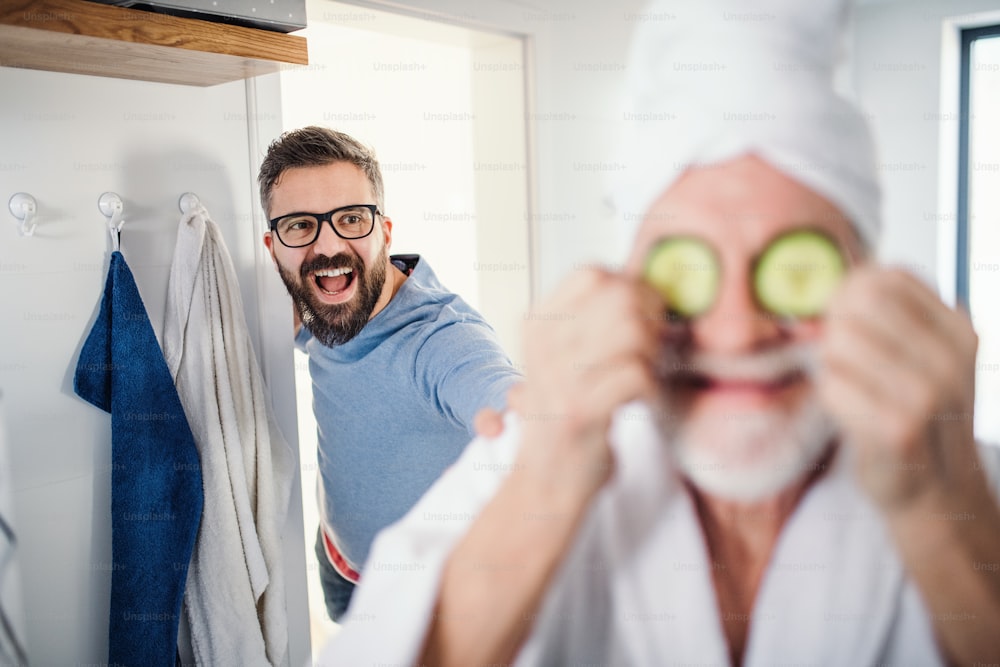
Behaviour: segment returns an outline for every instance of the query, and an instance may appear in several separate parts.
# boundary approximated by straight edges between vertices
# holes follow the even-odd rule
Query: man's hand
[[[887,512],[901,511],[930,500],[970,490],[970,480],[982,484],[977,464],[972,422],[977,337],[967,316],[947,307],[915,277],[903,271],[864,266],[851,272],[829,307],[821,350],[823,372],[819,379],[820,396],[840,427],[857,458],[859,479],[874,501]]]
[[[498,437],[502,434],[504,427],[503,413],[491,408],[483,408],[476,413],[473,422],[475,432],[477,436],[488,438]],[[508,409],[523,414],[521,407],[520,398],[523,392],[523,383],[512,385],[508,392],[506,399]]]
[[[907,573],[918,586],[933,623],[935,634],[947,661],[956,664],[988,664],[1000,656],[1000,643],[995,632],[1000,625],[1000,576],[995,565],[1000,549],[1000,512],[979,460],[972,431],[977,337],[967,316],[946,307],[917,279],[901,271],[865,267],[852,272],[829,308],[822,350],[823,367],[818,381],[820,397],[839,423],[846,442],[856,456],[859,481],[881,511]]]
[[[547,488],[570,492],[575,499],[589,499],[611,474],[612,460],[607,435],[613,413],[619,406],[638,398],[656,394],[652,369],[660,346],[660,333],[664,323],[662,302],[652,289],[635,279],[595,268],[574,272],[550,298],[528,316],[524,332],[526,379],[518,399],[524,427],[524,438],[516,469],[523,481],[542,482]]]
[[[491,408],[483,408],[476,413],[473,422],[475,432],[478,437],[493,438],[500,436],[503,431],[503,413]]]

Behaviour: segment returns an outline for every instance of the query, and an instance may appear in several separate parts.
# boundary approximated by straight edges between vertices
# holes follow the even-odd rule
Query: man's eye
[[[310,219],[298,219],[287,222],[286,228],[290,231],[301,231],[310,229],[314,227],[314,221]]]
[[[351,214],[345,216],[340,219],[341,223],[347,225],[356,225],[361,224],[362,221],[361,217],[355,214]]]

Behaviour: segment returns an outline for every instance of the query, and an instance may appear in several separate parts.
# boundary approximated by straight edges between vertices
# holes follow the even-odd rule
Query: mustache
[[[796,343],[749,354],[737,355],[725,355],[699,352],[687,353],[672,350],[661,356],[657,371],[661,378],[670,382],[674,382],[708,377],[719,381],[772,382],[793,374],[801,374],[811,377],[817,372],[819,364],[817,343]]]
[[[316,271],[343,268],[350,268],[359,273],[363,270],[363,266],[360,260],[357,256],[345,252],[341,252],[331,256],[317,256],[307,261],[304,261],[300,267],[300,275],[304,278]]]

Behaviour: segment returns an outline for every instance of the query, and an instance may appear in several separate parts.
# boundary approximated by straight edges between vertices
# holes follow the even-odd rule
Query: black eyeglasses
[[[288,214],[269,220],[270,229],[276,233],[280,242],[287,247],[294,248],[307,246],[315,242],[318,237],[323,222],[329,222],[332,229],[341,238],[351,240],[363,238],[371,234],[374,228],[375,216],[380,214],[376,204],[356,204],[337,208],[322,214],[300,212]]]

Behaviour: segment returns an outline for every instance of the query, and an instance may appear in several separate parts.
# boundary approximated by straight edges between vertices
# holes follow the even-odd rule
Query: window
[[[1000,304],[997,299],[1000,288],[1000,156],[1000,25],[962,30],[961,37],[959,160],[956,299],[968,308],[980,337],[976,379],[976,435],[983,440],[1000,443],[1000,411],[990,408],[985,398],[1000,396]]]

